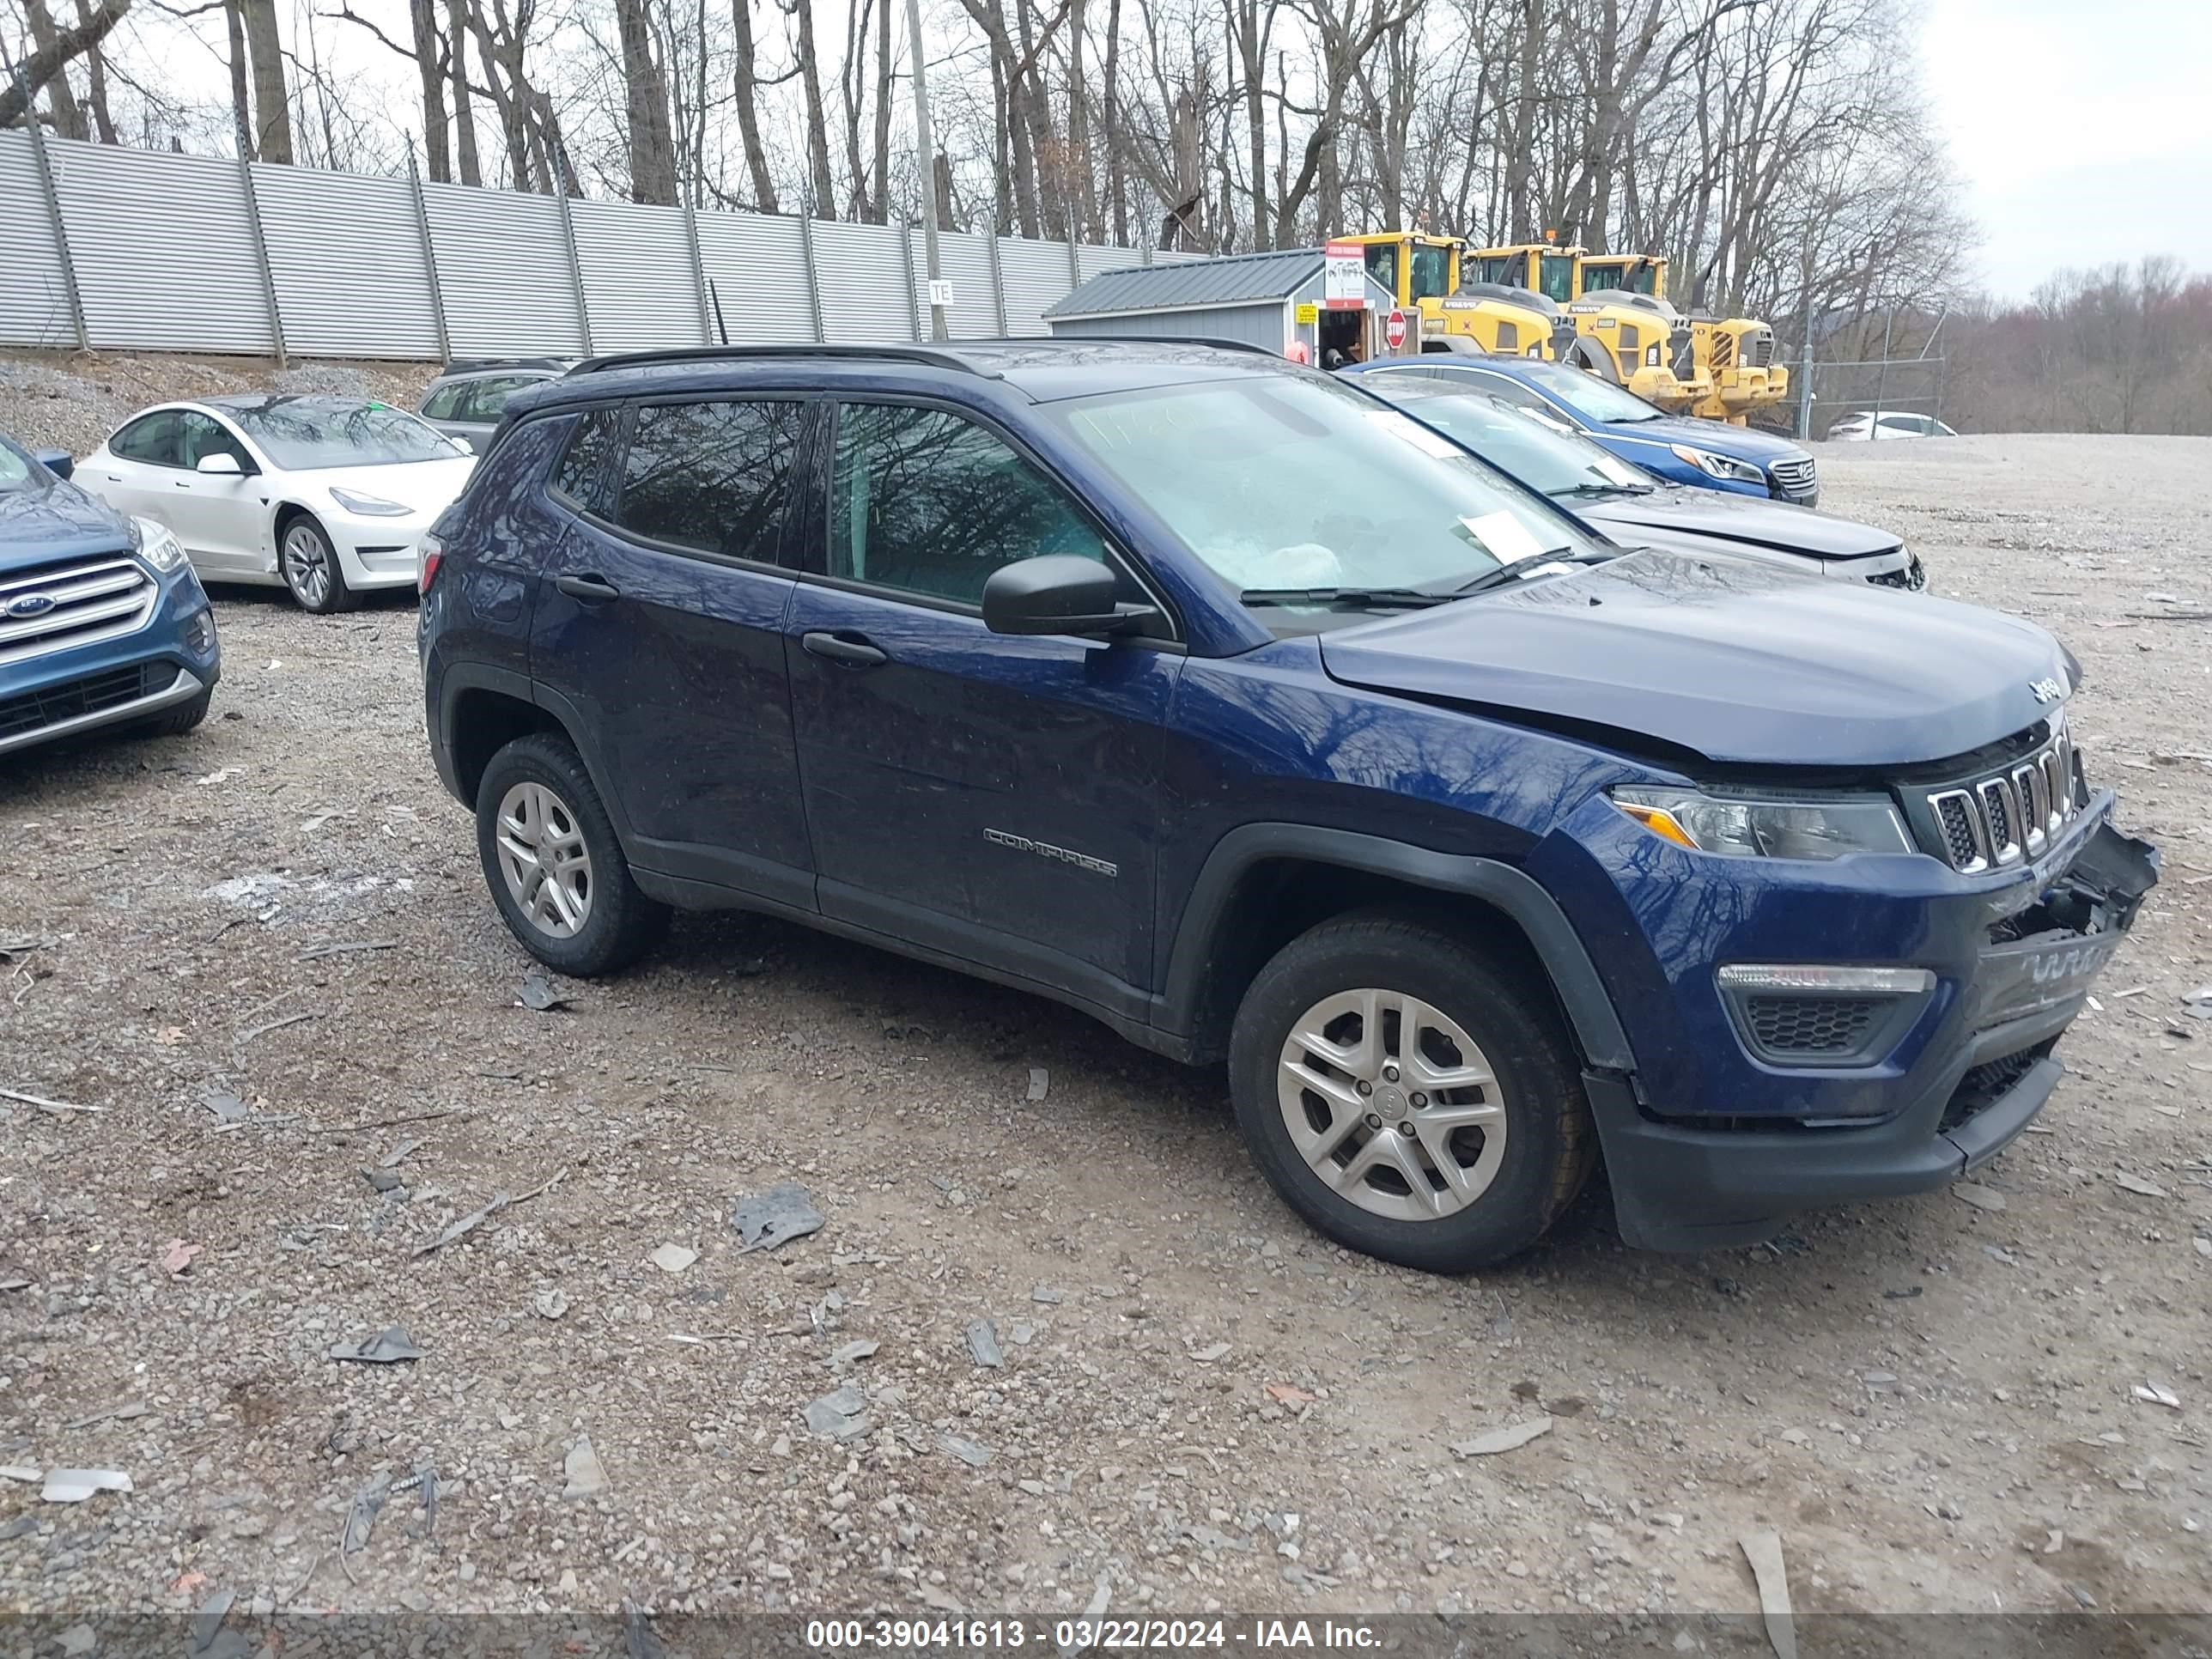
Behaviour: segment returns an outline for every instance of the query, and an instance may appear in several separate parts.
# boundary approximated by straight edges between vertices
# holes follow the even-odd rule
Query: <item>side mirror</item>
[[[197,464],[196,471],[204,475],[237,477],[243,475],[243,470],[235,456],[225,452],[217,452],[203,456]]]
[[[56,449],[35,451],[33,458],[60,479],[68,480],[73,476],[74,459],[68,451]]]
[[[1009,635],[1112,635],[1133,630],[1158,614],[1152,606],[1116,603],[1117,577],[1112,568],[1098,561],[1068,554],[1032,557],[1001,568],[988,579],[982,595],[982,616],[990,632]]]

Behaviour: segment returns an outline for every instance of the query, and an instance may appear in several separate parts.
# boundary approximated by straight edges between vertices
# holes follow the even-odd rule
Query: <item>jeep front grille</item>
[[[2083,792],[2079,762],[2063,725],[2057,722],[2054,734],[2039,748],[2010,767],[1927,794],[1927,804],[1943,840],[1942,854],[1953,868],[1969,874],[2039,856],[2053,838],[2081,810]]]
[[[158,598],[158,586],[137,560],[120,550],[0,575],[0,666],[127,634],[146,623]]]

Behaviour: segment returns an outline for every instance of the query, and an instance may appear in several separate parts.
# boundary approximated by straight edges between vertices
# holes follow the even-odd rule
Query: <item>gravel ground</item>
[[[2204,440],[2034,438],[1824,451],[1831,507],[1908,532],[1939,587],[2054,624],[2087,665],[2076,732],[2166,856],[2166,878],[2063,1051],[2070,1073],[2039,1127],[1981,1177],[2001,1211],[1943,1195],[1804,1218],[1773,1246],[1693,1260],[1626,1252],[1594,1195],[1526,1259],[1480,1279],[1430,1279],[1342,1253],[1308,1233],[1270,1196],[1235,1139],[1220,1077],[1148,1058],[1073,1012],[778,924],[733,916],[682,920],[661,955],[546,1013],[518,1005],[527,963],[483,895],[468,818],[438,791],[424,747],[409,605],[318,622],[270,595],[220,594],[227,676],[198,733],[0,762],[0,933],[45,942],[0,963],[0,1086],[92,1110],[0,1103],[0,1459],[127,1472],[134,1488],[67,1508],[0,1478],[0,1604],[43,1613],[188,1610],[220,1589],[264,1609],[608,1610],[629,1594],[669,1614],[769,1607],[1067,1611],[1105,1588],[1114,1611],[1600,1610],[1658,1644],[1670,1618],[1757,1605],[1738,1536],[1778,1529],[1800,1611],[2208,1609],[2212,1026],[2183,1016],[2182,996],[2212,976],[2202,883],[2212,881],[2212,732]],[[741,1254],[731,1204],[786,1178],[805,1185],[828,1224],[778,1249]],[[411,1490],[392,1495],[360,1550],[338,1548],[357,1492],[435,1466],[435,1528]],[[867,1421],[842,1443],[811,1437],[803,1410],[841,1385],[859,1390]],[[1552,1431],[1512,1452],[1462,1458],[1451,1444],[1547,1413]],[[385,1366],[329,1355],[397,1324],[423,1357]],[[88,432],[18,397],[0,415],[33,442]],[[979,1365],[966,1333],[989,1320],[1004,1362]],[[441,1249],[447,1230],[502,1196],[514,1200]]]

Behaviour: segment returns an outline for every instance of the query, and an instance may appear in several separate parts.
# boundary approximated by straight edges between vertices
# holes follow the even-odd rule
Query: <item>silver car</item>
[[[527,358],[465,360],[451,362],[427,390],[419,412],[424,421],[481,454],[496,428],[509,396],[520,390],[558,377],[574,366],[576,359],[549,356]]]

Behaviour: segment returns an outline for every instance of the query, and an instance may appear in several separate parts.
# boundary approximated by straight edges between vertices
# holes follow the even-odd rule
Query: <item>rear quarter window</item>
[[[611,516],[614,495],[613,465],[621,449],[622,410],[611,408],[587,410],[577,422],[554,470],[550,483],[553,492],[573,506],[599,517]]]

